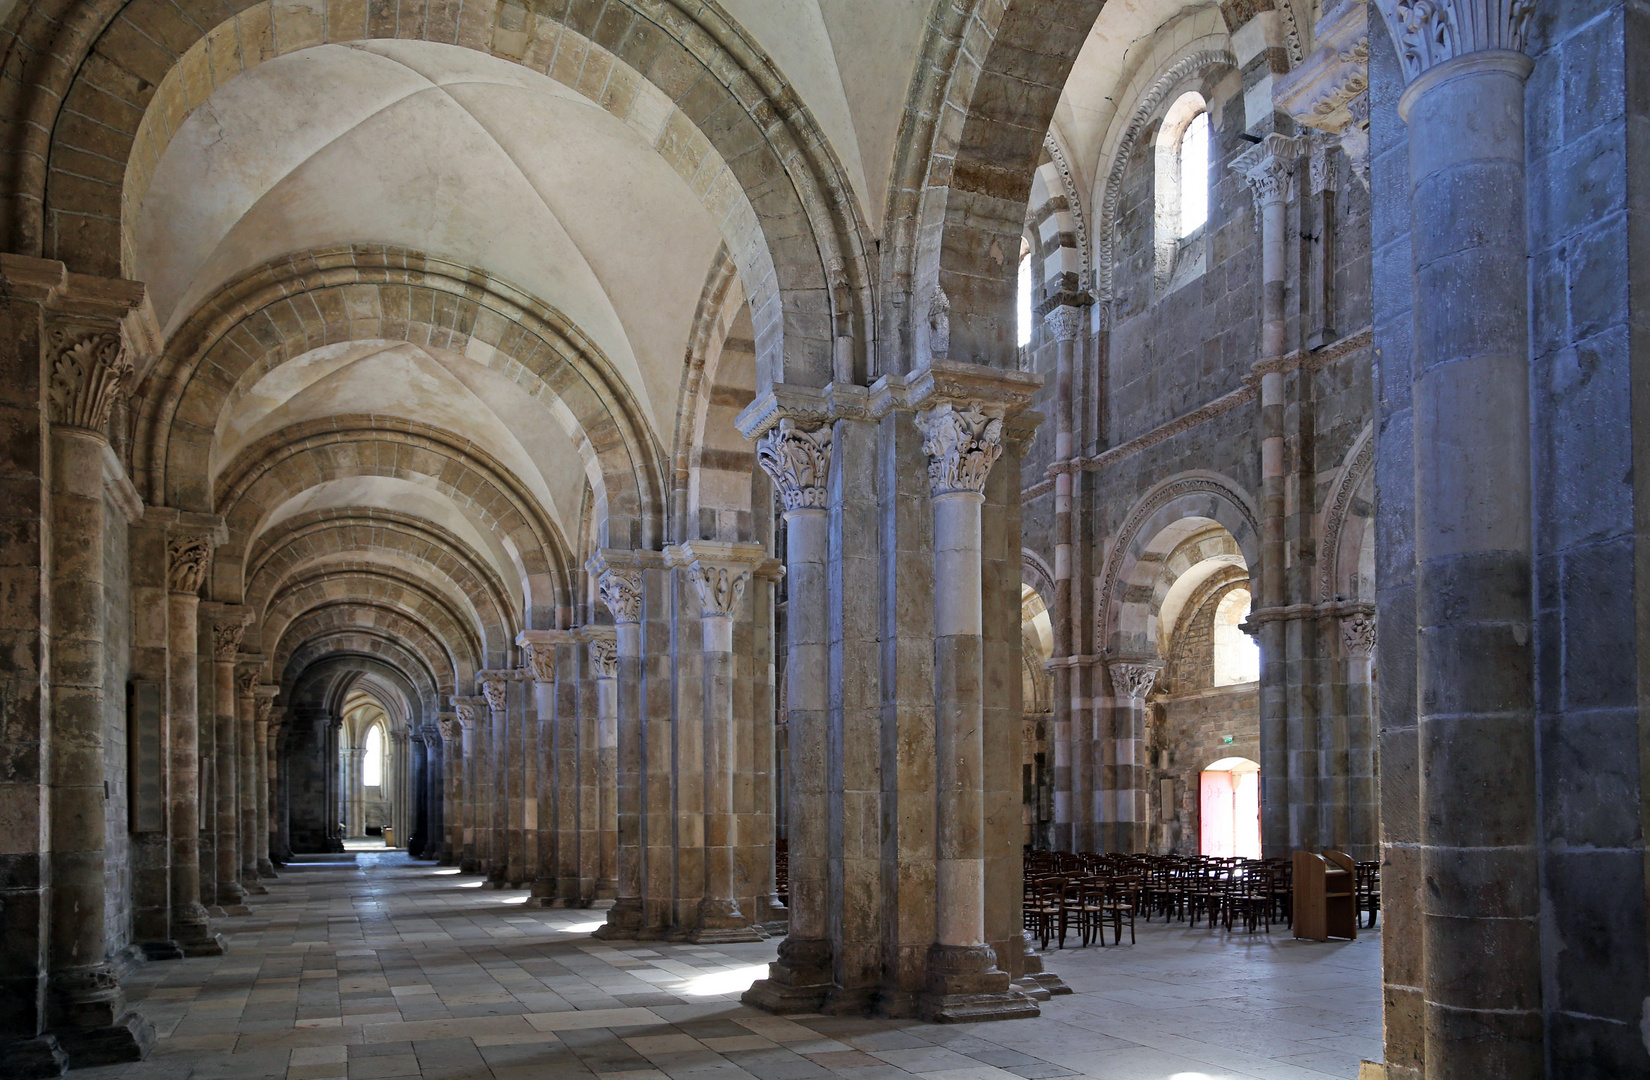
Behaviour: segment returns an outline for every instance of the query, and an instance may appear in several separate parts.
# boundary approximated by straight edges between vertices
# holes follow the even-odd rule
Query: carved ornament
[[[203,583],[212,550],[211,538],[203,534],[176,534],[167,537],[168,567],[168,587],[170,592],[185,595],[197,595]]]
[[[1109,665],[1115,693],[1123,695],[1135,702],[1143,701],[1151,692],[1162,668],[1162,664],[1151,662],[1117,662]]]
[[[928,313],[929,335],[929,355],[935,357],[949,357],[951,331],[950,320],[951,305],[948,296],[937,283],[930,298]]]
[[[1075,341],[1081,333],[1085,313],[1082,308],[1069,305],[1062,305],[1049,310],[1044,317],[1044,323],[1050,330],[1057,341]]]
[[[552,646],[544,642],[528,642],[523,648],[525,659],[535,681],[541,683],[553,683],[555,679],[555,661]]]
[[[772,479],[787,511],[826,507],[828,475],[832,449],[832,428],[828,424],[809,430],[797,426],[794,420],[786,418],[757,440],[757,462]]]
[[[258,696],[255,701],[255,721],[259,723],[268,723],[273,711],[273,698],[266,696]]]
[[[464,730],[473,730],[479,719],[480,709],[478,705],[470,702],[455,703],[456,720]]]
[[[1233,159],[1230,167],[1242,174],[1249,184],[1258,205],[1282,201],[1287,198],[1290,180],[1301,147],[1298,139],[1273,133],[1266,136],[1262,142],[1251,146]]]
[[[505,713],[507,706],[507,685],[505,681],[500,679],[486,679],[479,684],[488,708],[494,714]]]
[[[442,716],[438,718],[441,739],[449,746],[457,746],[461,738],[461,730],[459,721],[456,716]]]
[[[959,492],[982,493],[991,468],[1002,452],[1003,420],[972,408],[959,408],[947,401],[935,408],[917,413],[914,420],[924,437],[923,451],[929,458],[930,494],[937,496]]]
[[[598,587],[601,598],[611,613],[616,623],[639,623],[643,589],[641,568],[606,566],[599,572]]]
[[[1377,642],[1377,629],[1374,617],[1366,613],[1360,612],[1344,617],[1341,622],[1341,627],[1343,643],[1349,655],[1355,657],[1366,658],[1372,655]]]
[[[616,637],[603,634],[591,636],[589,640],[590,658],[597,678],[616,678],[618,673],[618,661],[619,657]]]
[[[1442,63],[1471,53],[1487,51],[1525,52],[1527,48],[1530,24],[1536,8],[1535,0],[1378,0],[1392,35],[1407,82]]]
[[[233,662],[239,651],[246,627],[244,616],[225,616],[213,624],[213,655],[217,662]]]
[[[702,615],[706,617],[731,617],[742,599],[752,575],[749,565],[728,565],[697,561],[690,567],[693,582],[700,598]]]
[[[248,697],[252,696],[258,682],[260,664],[242,664],[237,667],[235,679],[238,695]]]
[[[133,360],[119,332],[70,327],[54,327],[48,333],[51,371],[48,393],[50,419],[55,424],[105,432],[112,409],[119,395],[123,393],[134,368]]]

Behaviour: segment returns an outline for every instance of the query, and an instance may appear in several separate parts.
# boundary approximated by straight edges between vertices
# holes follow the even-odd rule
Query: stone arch
[[[1331,487],[1322,515],[1322,540],[1320,545],[1318,595],[1319,601],[1374,599],[1373,592],[1365,589],[1360,581],[1360,564],[1365,561],[1363,548],[1374,513],[1374,432],[1372,424],[1366,424],[1349,449]]]
[[[307,512],[287,520],[258,538],[246,563],[246,604],[253,609],[255,622],[261,618],[276,590],[289,580],[321,562],[333,565],[349,554],[387,553],[420,567],[431,580],[443,582],[473,610],[489,656],[513,642],[522,625],[501,581],[463,540],[442,527],[409,515],[365,507]]]
[[[474,444],[449,432],[394,418],[342,415],[286,428],[248,446],[221,476],[213,502],[220,507],[229,529],[229,542],[218,550],[212,571],[214,592],[239,597],[244,589],[243,562],[272,512],[298,493],[336,477],[385,476],[416,480],[434,488],[496,533],[515,559],[530,606],[542,604],[564,616],[570,607],[570,554],[559,531],[510,473]]]
[[[113,277],[120,273],[122,208],[130,181],[147,178],[172,131],[224,80],[279,54],[331,42],[407,36],[467,48],[517,63],[556,79],[628,122],[691,179],[739,260],[750,291],[761,357],[768,378],[821,383],[830,379],[833,338],[869,310],[871,285],[864,225],[845,172],[814,120],[765,53],[717,7],[680,0],[619,0],[602,6],[576,5],[562,16],[487,0],[456,7],[426,0],[399,0],[366,6],[341,0],[232,0],[226,8],[191,0],[69,0],[30,7],[12,47],[22,69],[6,114],[22,118],[11,131],[5,196],[14,209],[5,247],[61,259],[78,271]]]
[[[327,604],[349,601],[376,604],[399,611],[421,623],[444,644],[456,665],[478,670],[487,666],[488,654],[484,642],[449,598],[425,582],[379,563],[360,562],[328,566],[288,581],[273,596],[264,617],[263,630],[267,640],[281,641],[286,627],[309,612]]]
[[[906,130],[894,168],[888,220],[904,222],[893,246],[893,274],[910,282],[913,355],[999,366],[1010,366],[1015,353],[1012,313],[1018,251],[1033,174],[1043,152],[1045,135],[1072,65],[1102,5],[1102,0],[974,0],[968,3],[936,3],[906,106]],[[951,304],[948,341],[931,339],[928,312],[940,293]]]
[[[681,509],[676,534],[679,539],[699,538],[742,541],[752,539],[752,479],[757,470],[754,447],[738,430],[733,420],[755,397],[755,349],[752,324],[740,281],[720,252],[708,276],[696,313],[679,401],[673,465]]]
[[[320,635],[294,650],[283,668],[277,668],[281,682],[282,700],[290,708],[303,702],[325,707],[329,699],[324,695],[305,694],[304,690],[329,669],[342,666],[352,670],[360,666],[373,667],[403,683],[409,702],[416,702],[422,722],[440,711],[441,687],[416,654],[392,638],[363,631],[346,631]]]
[[[1150,577],[1137,581],[1139,565],[1150,554],[1155,563],[1189,533],[1208,522],[1219,524],[1232,536],[1252,573],[1259,567],[1259,527],[1253,501],[1240,485],[1218,473],[1194,472],[1167,479],[1146,493],[1125,516],[1107,558],[1097,605],[1097,639],[1116,655],[1149,655],[1155,648],[1155,626],[1150,613]]]
[[[1031,585],[1045,600],[1054,597],[1054,574],[1052,569],[1038,553],[1028,548],[1022,548],[1022,582]]]
[[[317,347],[355,340],[380,339],[440,347],[502,372],[538,400],[579,450],[611,543],[644,544],[662,533],[664,473],[656,443],[625,381],[591,340],[551,306],[483,270],[405,249],[359,245],[326,251],[300,253],[263,266],[223,288],[180,325],[134,398],[133,472],[151,500],[182,508],[209,509],[211,478],[210,446],[223,412],[270,370]]]
[[[1155,564],[1145,559],[1138,566],[1133,580],[1148,585],[1150,593],[1145,615],[1150,631],[1150,636],[1161,655],[1174,647],[1175,632],[1183,625],[1186,614],[1195,610],[1198,597],[1210,580],[1230,577],[1228,571],[1239,570],[1246,581],[1252,574],[1235,537],[1224,527],[1212,522],[1192,531],[1176,541],[1173,547]]]
[[[467,679],[474,672],[460,672],[455,658],[441,639],[422,623],[400,612],[375,603],[343,601],[314,607],[287,625],[272,651],[275,671],[285,671],[304,650],[332,642],[341,637],[376,638],[392,645],[407,658],[415,659],[417,670],[426,675],[438,698],[451,694],[462,678]]]
[[[1097,252],[1095,259],[1096,289],[1100,300],[1109,300],[1113,294],[1113,281],[1116,222],[1124,172],[1141,138],[1146,135],[1153,119],[1171,95],[1217,66],[1237,68],[1237,60],[1224,38],[1205,37],[1184,47],[1171,59],[1161,65],[1145,86],[1134,88],[1134,102],[1128,120],[1110,156],[1109,166],[1099,193],[1100,205],[1096,218]]]

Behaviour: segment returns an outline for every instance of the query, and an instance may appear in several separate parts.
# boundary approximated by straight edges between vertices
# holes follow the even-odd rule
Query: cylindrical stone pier
[[[779,1013],[815,1012],[824,1002],[833,985],[833,956],[828,927],[830,802],[827,787],[827,728],[830,682],[828,475],[832,459],[833,432],[829,425],[806,431],[787,418],[757,442],[758,460],[783,500],[786,529],[788,769],[786,775],[786,831],[788,847],[789,930],[766,979],[757,981],[741,998],[745,1003]]]
[[[197,661],[199,595],[212,549],[212,537],[203,533],[177,533],[168,537],[168,694],[170,713],[169,769],[172,787],[168,795],[171,852],[172,936],[187,957],[221,955],[224,950],[223,939],[212,931],[207,912],[201,901],[200,852],[200,781]]]
[[[617,896],[604,924],[594,936],[606,939],[635,939],[642,923],[642,745],[643,741],[642,688],[643,666],[641,626],[642,574],[636,567],[611,566],[600,556],[591,563],[591,573],[597,578],[602,599],[614,618],[618,661],[617,694],[618,747],[617,806]]]
[[[256,732],[256,691],[262,663],[262,658],[255,661],[242,660],[237,664],[236,677],[237,740],[238,762],[240,881],[246,893],[255,895],[266,894],[268,889],[261,884],[257,863],[258,806]]]
[[[1528,271],[1525,208],[1525,80],[1533,68],[1515,29],[1478,27],[1484,49],[1444,58],[1417,74],[1399,102],[1399,113],[1409,124],[1415,343],[1414,357],[1416,590],[1425,1076],[1445,1080],[1481,1077],[1520,1080],[1545,1076],[1532,633]]]
[[[617,863],[618,829],[618,651],[616,635],[590,627],[589,653],[590,667],[594,674],[596,705],[596,770],[598,854],[595,896],[599,899],[610,899],[618,896]]]
[[[218,904],[231,914],[245,914],[245,891],[241,884],[239,775],[239,726],[235,672],[236,660],[246,624],[246,612],[238,606],[226,606],[220,610],[214,625],[213,652],[215,723],[216,816],[215,891]]]

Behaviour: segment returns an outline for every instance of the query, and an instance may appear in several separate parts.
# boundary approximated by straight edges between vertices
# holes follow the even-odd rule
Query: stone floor
[[[1040,1019],[953,1027],[898,1021],[809,1017],[781,1019],[739,1006],[737,996],[775,953],[776,942],[710,947],[595,941],[599,911],[526,911],[523,892],[483,891],[479,878],[417,862],[379,847],[286,868],[247,916],[222,921],[231,949],[224,957],[147,964],[129,980],[132,1001],[154,1022],[161,1039],[148,1062],[75,1072],[76,1080],[393,1080],[572,1080],[809,1080],[1035,1080],[1071,1076],[1113,1080],[1319,1080],[1357,1077],[1359,1058],[1380,1056],[1379,934],[1322,946],[1293,941],[1284,929],[1252,937],[1142,923],[1136,946],[1053,950],[1047,961],[1076,991],[1044,1004]]]

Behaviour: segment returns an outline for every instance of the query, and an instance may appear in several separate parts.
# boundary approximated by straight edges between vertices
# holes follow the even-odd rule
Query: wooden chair
[[[1122,927],[1126,920],[1130,931],[1131,945],[1136,944],[1135,917],[1141,885],[1138,879],[1130,875],[1116,875],[1105,883],[1102,909],[1104,918],[1110,921],[1114,929],[1114,944],[1120,944]],[[1104,944],[1104,925],[1099,926],[1101,943]]]
[[[1356,862],[1356,887],[1357,909],[1360,915],[1367,914],[1366,927],[1374,928],[1380,906],[1380,863],[1373,861]]]

